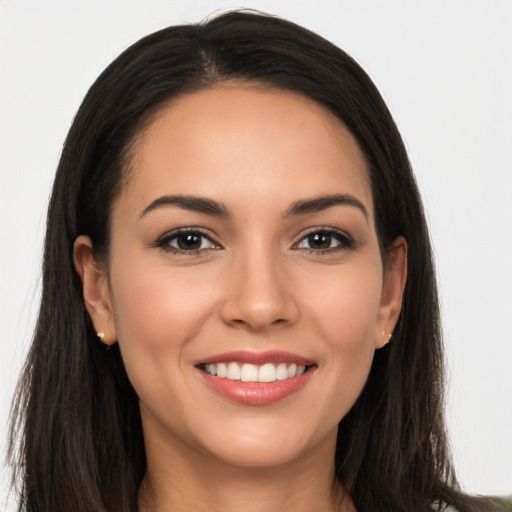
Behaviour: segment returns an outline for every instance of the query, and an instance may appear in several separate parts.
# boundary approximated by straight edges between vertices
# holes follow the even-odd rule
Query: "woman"
[[[397,128],[372,82],[350,57],[323,39],[289,22],[264,15],[234,12],[200,25],[172,27],[148,36],[127,50],[107,68],[87,94],[68,136],[57,173],[48,215],[41,310],[15,411],[22,438],[18,461],[24,475],[20,507],[30,511],[220,510],[417,511],[452,507],[460,511],[483,510],[485,505],[459,492],[448,456],[442,413],[442,360],[437,296],[428,234],[416,185]]]

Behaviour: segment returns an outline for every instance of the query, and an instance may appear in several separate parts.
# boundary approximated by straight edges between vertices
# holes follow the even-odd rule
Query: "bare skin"
[[[389,255],[381,256],[374,224],[374,207],[364,159],[352,135],[338,120],[316,103],[288,92],[259,90],[231,85],[183,96],[162,109],[137,142],[130,176],[113,206],[111,247],[107,264],[94,260],[91,240],[84,235],[75,241],[75,264],[84,284],[84,300],[96,329],[105,333],[104,343],[119,343],[127,373],[139,397],[149,469],[140,490],[139,503],[141,512],[188,511],[354,511],[353,505],[334,482],[334,455],[337,425],[359,396],[369,373],[374,351],[385,344],[398,319],[406,276],[406,243],[397,238]],[[300,386],[292,392],[261,404],[221,393],[211,384],[221,377],[207,374],[204,363],[231,351],[275,357],[276,350],[308,361]]]
[[[172,510],[195,511],[233,511],[241,510],[250,512],[280,510],[311,512],[355,511],[349,499],[341,502],[341,490],[332,486],[333,478],[333,465],[325,462],[332,457],[333,447],[326,444],[324,446],[312,449],[298,461],[274,467],[254,468],[240,468],[214,461],[210,464],[206,464],[203,455],[187,448],[178,454],[165,451],[166,447],[151,447],[150,452],[159,455],[151,459],[149,464],[151,468],[144,481],[139,498],[139,510],[146,512]],[[177,465],[169,466],[169,460],[177,461]],[[173,476],[180,473],[179,481]],[[183,508],[173,508],[181,503]]]

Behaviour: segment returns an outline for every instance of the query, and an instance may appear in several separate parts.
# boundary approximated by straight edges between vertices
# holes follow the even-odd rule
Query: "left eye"
[[[206,249],[212,249],[217,247],[215,243],[208,237],[200,232],[190,231],[186,231],[173,234],[165,237],[159,241],[158,245],[164,248],[178,252],[195,252]]]
[[[313,232],[304,237],[297,245],[298,248],[316,251],[326,251],[341,248],[347,248],[351,246],[351,242],[349,238],[337,232],[321,230]]]

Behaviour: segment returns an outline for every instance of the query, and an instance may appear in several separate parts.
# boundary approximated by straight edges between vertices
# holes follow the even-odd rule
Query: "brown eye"
[[[316,233],[309,236],[308,235],[307,240],[310,249],[327,249],[331,248],[331,246],[333,239],[331,235],[326,233]]]
[[[199,234],[195,233],[185,233],[187,234],[182,234],[175,237],[175,242],[177,247],[181,250],[197,250],[201,248],[203,241],[203,236]],[[175,245],[172,242],[171,245]]]
[[[330,230],[319,230],[310,233],[306,236],[297,244],[297,248],[304,249],[314,252],[316,251],[321,252],[328,252],[343,249],[347,249],[353,247],[353,242],[348,236],[336,231]]]
[[[218,248],[218,246],[206,235],[199,231],[187,230],[179,231],[165,235],[156,244],[157,246],[165,250],[177,253],[188,254],[196,254],[201,251],[205,250]]]

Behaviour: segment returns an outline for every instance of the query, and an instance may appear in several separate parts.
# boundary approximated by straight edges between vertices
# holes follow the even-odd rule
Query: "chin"
[[[242,468],[268,468],[281,466],[306,458],[315,448],[324,443],[328,444],[333,451],[335,445],[337,426],[330,432],[325,433],[321,436],[311,432],[296,430],[276,425],[275,428],[262,429],[253,424],[244,431],[242,426],[236,431],[226,435],[229,430],[223,430],[216,439],[203,440],[206,450],[216,458],[232,466]]]
[[[223,449],[214,454],[218,459],[231,466],[239,468],[267,468],[283,466],[300,458],[304,451],[302,447],[284,447],[275,443],[260,444],[257,446],[238,446],[234,448]]]

